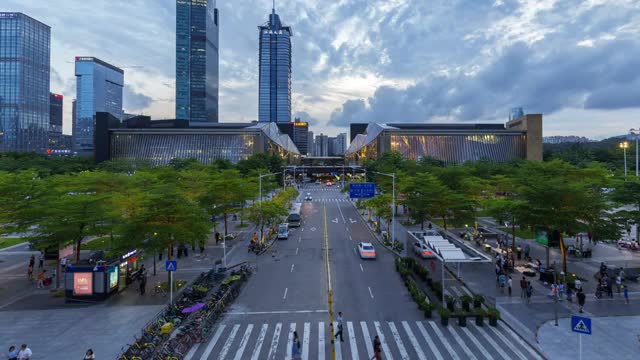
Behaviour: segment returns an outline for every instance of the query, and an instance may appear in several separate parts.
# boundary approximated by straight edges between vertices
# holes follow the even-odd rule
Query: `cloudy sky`
[[[332,134],[345,131],[348,122],[504,122],[512,106],[523,106],[526,113],[544,113],[546,135],[581,135],[598,138],[625,133],[630,127],[640,127],[640,0],[276,0],[276,9],[284,22],[293,27],[293,108],[295,113],[312,122],[314,131]],[[125,110],[158,118],[174,118],[175,50],[175,0],[3,0],[0,11],[21,11],[52,27],[51,90],[65,95],[65,131],[70,132],[70,109],[75,90],[72,59],[77,55],[94,56],[125,68]],[[271,0],[217,0],[220,11],[220,121],[249,121],[257,118],[257,71],[258,25],[265,22],[271,9]]]

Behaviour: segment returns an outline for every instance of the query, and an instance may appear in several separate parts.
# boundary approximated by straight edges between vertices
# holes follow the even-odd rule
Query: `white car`
[[[433,253],[429,247],[424,243],[419,241],[414,241],[413,248],[414,253],[418,256],[422,258],[435,258],[434,254]]]
[[[376,253],[375,249],[371,243],[361,242],[358,245],[358,251],[360,258],[365,259],[375,259],[376,257]]]
[[[312,201],[312,197],[310,192],[307,192],[305,196],[305,200]]]

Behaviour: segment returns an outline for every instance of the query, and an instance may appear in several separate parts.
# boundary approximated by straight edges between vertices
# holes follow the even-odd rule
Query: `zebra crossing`
[[[317,198],[312,201],[316,202],[349,202],[350,200],[346,198]]]
[[[544,358],[501,321],[497,327],[477,326],[472,319],[468,319],[466,328],[454,324],[455,319],[450,319],[450,326],[442,326],[439,321],[347,321],[344,328],[343,341],[335,340],[335,358],[339,360],[343,359],[371,359],[373,355],[373,337],[377,335],[381,341],[384,359],[421,359],[493,359],[512,360],[542,359]],[[185,360],[231,359],[235,360],[248,359],[292,359],[292,348],[295,331],[300,339],[302,359],[317,359],[324,360],[332,356],[332,334],[327,322],[287,322],[252,324],[248,323],[222,324],[218,326],[210,340],[197,345],[186,355]]]

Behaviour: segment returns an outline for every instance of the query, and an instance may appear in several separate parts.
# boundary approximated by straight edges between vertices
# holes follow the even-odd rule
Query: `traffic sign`
[[[577,332],[581,334],[585,334],[590,335],[592,334],[591,319],[589,318],[577,316],[573,315],[571,319],[571,327],[573,332]]]
[[[167,262],[166,260],[165,268],[167,272],[173,272],[177,270],[177,261],[173,260],[168,260]]]
[[[351,183],[349,188],[349,192],[350,198],[371,198],[375,196],[375,183]]]

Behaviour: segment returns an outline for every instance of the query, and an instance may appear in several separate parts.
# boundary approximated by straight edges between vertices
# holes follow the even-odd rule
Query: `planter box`
[[[482,327],[484,323],[484,317],[482,316],[476,316],[475,321],[477,326]]]
[[[467,319],[466,316],[461,316],[459,317],[458,318],[458,322],[459,326],[464,327],[466,327],[466,323]]]
[[[433,315],[432,310],[425,310],[424,313],[425,318],[430,319],[434,316]]]
[[[441,317],[441,324],[444,326],[448,326],[449,322],[449,318],[447,317]]]
[[[498,321],[497,317],[489,317],[489,322],[490,326],[497,327],[497,321]]]
[[[453,303],[447,303],[446,305],[448,310],[452,312],[454,312],[455,308],[454,310],[455,304]]]
[[[463,310],[467,312],[470,312],[470,303],[464,303],[463,301],[462,306]]]

